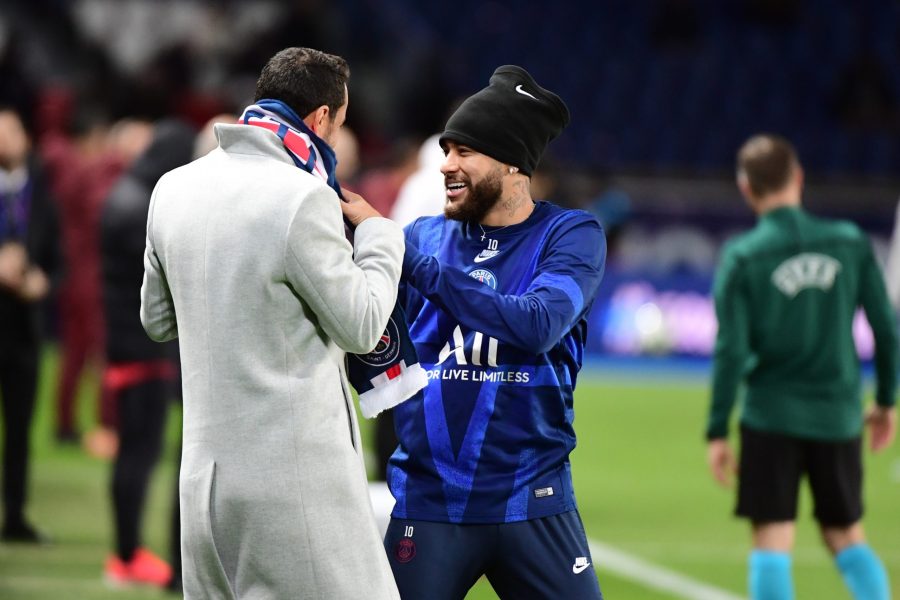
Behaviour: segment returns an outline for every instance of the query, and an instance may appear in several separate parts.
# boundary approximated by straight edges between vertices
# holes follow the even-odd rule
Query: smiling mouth
[[[445,183],[446,194],[449,199],[453,199],[461,195],[467,187],[466,183],[460,182],[451,182],[446,184]]]

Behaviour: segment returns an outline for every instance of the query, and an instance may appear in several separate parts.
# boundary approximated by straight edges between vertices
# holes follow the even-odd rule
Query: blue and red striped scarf
[[[426,373],[419,364],[415,348],[411,340],[402,307],[396,303],[386,329],[375,349],[366,355],[348,354],[348,379],[359,395],[360,408],[364,417],[372,418],[406,400],[427,385]],[[279,100],[262,99],[244,110],[238,123],[261,127],[275,133],[282,141],[286,151],[296,166],[322,179],[343,199],[341,188],[335,177],[337,159],[331,147],[308,128],[295,111]]]
[[[315,175],[326,182],[343,199],[340,187],[335,177],[337,161],[334,151],[325,141],[318,137],[290,107],[282,101],[269,99],[262,99],[244,109],[239,119],[240,123],[261,127],[273,132],[281,139],[286,151],[297,167]]]

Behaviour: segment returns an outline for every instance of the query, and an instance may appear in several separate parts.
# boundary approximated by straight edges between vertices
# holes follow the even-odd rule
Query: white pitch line
[[[621,577],[632,581],[644,587],[656,590],[690,600],[746,600],[745,598],[658,566],[595,540],[589,540],[589,546],[595,567],[612,572]],[[78,589],[99,591],[107,587],[99,578],[78,579],[74,578],[55,578],[13,575],[4,578],[4,585],[21,590]]]
[[[746,598],[664,568],[595,540],[589,539],[589,545],[595,567],[612,572],[621,577],[635,582],[644,587],[660,591],[689,600],[746,600]],[[384,482],[369,482],[370,497],[382,537],[383,537],[389,521],[389,516],[394,504],[394,500]]]
[[[595,540],[589,538],[589,545],[595,568],[606,570],[637,583],[645,587],[668,593],[689,600],[746,600],[746,598],[664,568]]]

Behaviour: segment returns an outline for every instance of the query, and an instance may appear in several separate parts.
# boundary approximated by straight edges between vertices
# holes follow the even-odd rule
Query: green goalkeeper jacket
[[[875,335],[876,403],[885,406],[894,405],[898,351],[896,326],[883,279],[867,236],[853,223],[818,218],[797,207],[782,207],[764,214],[753,229],[725,244],[715,278],[714,297],[719,326],[714,353],[712,397],[706,434],[708,439],[727,437],[730,416],[742,379],[747,385],[740,423],[756,430],[785,434],[800,438],[837,441],[854,438],[862,432],[861,370],[852,332],[857,307],[862,307]]]

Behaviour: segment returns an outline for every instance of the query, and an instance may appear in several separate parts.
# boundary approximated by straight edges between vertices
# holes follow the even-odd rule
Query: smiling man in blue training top
[[[547,144],[569,123],[569,113],[561,98],[540,86],[522,67],[504,65],[495,71],[488,86],[467,99],[450,118],[440,139],[446,158],[441,168],[445,177],[446,203],[443,216],[422,218],[408,226],[400,295],[420,361],[429,374],[429,386],[395,410],[395,424],[400,443],[389,464],[388,481],[396,503],[384,543],[403,599],[461,599],[480,576],[485,574],[500,598],[597,599],[601,595],[583,526],[577,511],[568,456],[575,446],[573,394],[582,359],[587,316],[602,278],[607,245],[600,224],[587,213],[531,199],[530,178]]]

